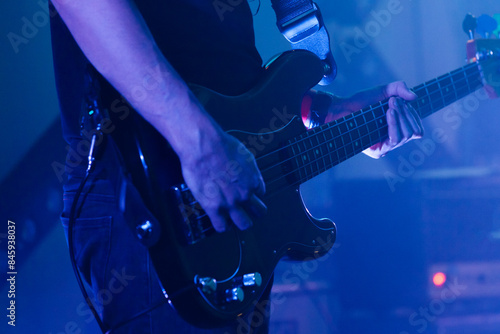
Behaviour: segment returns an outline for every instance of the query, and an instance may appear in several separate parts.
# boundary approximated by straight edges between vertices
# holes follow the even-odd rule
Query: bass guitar
[[[327,124],[308,130],[304,127],[301,117],[301,104],[303,95],[320,81],[325,70],[321,61],[312,53],[300,50],[282,53],[268,65],[261,80],[253,89],[239,96],[225,96],[200,86],[191,86],[192,91],[223,129],[244,143],[254,155],[265,182],[267,191],[263,199],[269,210],[264,217],[255,220],[252,228],[242,231],[233,227],[222,233],[215,233],[207,217],[184,183],[178,158],[165,140],[148,124],[139,117],[120,127],[125,129],[125,135],[115,138],[133,182],[154,218],[134,222],[134,230],[148,247],[166,297],[184,319],[198,327],[211,327],[224,325],[252,309],[270,281],[277,263],[284,257],[300,260],[315,259],[327,253],[335,242],[336,226],[331,220],[313,218],[304,205],[300,193],[300,184],[387,138],[386,112],[388,108],[387,99]],[[483,87],[494,98],[499,92],[500,75],[497,56],[500,49],[500,40],[477,40],[469,43],[470,60],[468,65],[412,88],[419,98],[410,102],[423,118]]]

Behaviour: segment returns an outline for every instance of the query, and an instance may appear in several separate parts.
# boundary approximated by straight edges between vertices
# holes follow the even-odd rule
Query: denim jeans
[[[148,333],[211,333],[230,334],[267,333],[269,318],[269,299],[270,285],[262,299],[262,304],[266,310],[264,317],[243,316],[240,320],[227,327],[213,330],[199,329],[188,324],[177,315],[175,311],[166,301],[159,284],[158,278],[146,247],[135,238],[117,204],[117,195],[116,176],[122,173],[113,146],[108,144],[102,159],[95,162],[96,168],[87,181],[85,187],[80,196],[73,233],[73,241],[76,262],[83,278],[92,292],[90,297],[104,324],[111,328],[111,333],[131,333],[135,334]],[[70,210],[77,189],[82,179],[83,167],[79,169],[73,167],[68,169],[69,178],[64,187],[64,209],[61,218],[67,236]],[[90,309],[81,313],[91,317]],[[135,315],[148,310],[151,310],[137,317]]]

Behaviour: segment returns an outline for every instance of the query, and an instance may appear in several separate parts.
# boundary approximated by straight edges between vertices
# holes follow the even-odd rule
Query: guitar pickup
[[[189,245],[194,244],[215,232],[209,218],[199,203],[194,197],[185,183],[171,188],[181,219],[180,220],[181,229],[185,242]]]

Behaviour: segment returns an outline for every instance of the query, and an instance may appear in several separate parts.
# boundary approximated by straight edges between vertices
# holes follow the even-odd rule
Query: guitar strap
[[[318,6],[311,0],[271,0],[273,8],[276,14],[278,29],[291,44],[292,49],[304,49],[314,53],[324,62],[327,67],[327,73],[320,82],[321,85],[327,85],[334,81],[337,72],[337,68],[330,46],[329,34],[325,26]]]

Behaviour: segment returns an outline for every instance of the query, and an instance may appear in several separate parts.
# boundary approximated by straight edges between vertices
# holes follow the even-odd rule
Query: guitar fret
[[[360,128],[356,122],[354,115],[353,116],[352,121],[354,125],[353,124],[355,131],[354,150],[357,154],[361,144],[361,140],[362,136]]]
[[[482,81],[481,74],[480,76],[479,68],[473,67],[466,69],[466,76],[470,78],[469,83],[470,81],[470,92],[471,92],[483,86]]]
[[[312,177],[316,175],[318,175],[317,174],[314,167],[315,162],[317,164],[315,151],[313,142],[312,141],[312,137],[310,136],[309,135],[306,142],[309,144],[308,151],[308,159],[309,159],[308,163],[307,163],[310,170],[309,174]],[[315,128],[313,131],[316,130]]]
[[[455,94],[455,96],[457,100],[460,99],[460,98],[457,91],[457,84],[451,72],[450,71],[449,76],[453,86],[453,87],[452,91],[453,90]]]
[[[446,105],[446,103],[444,99],[443,91],[441,83],[436,79],[434,84],[435,92],[433,93],[436,98],[439,104],[437,108],[435,109],[441,109],[445,107]]]
[[[317,175],[317,170],[316,172],[314,167],[315,163],[317,168],[318,167],[317,164],[316,154],[315,152],[314,145],[312,141],[312,137],[309,137],[308,140],[310,147],[308,153],[310,161],[309,162],[309,166],[311,170],[311,171],[310,175],[313,176]]]
[[[341,135],[344,145],[343,143],[344,152],[345,150],[345,154],[344,161],[352,155],[353,147],[353,141],[351,131],[346,131]]]
[[[325,164],[324,156],[322,150],[322,146],[321,141],[320,143],[317,133],[314,137],[315,141],[315,150],[314,148],[315,157],[318,169],[316,174],[320,174],[324,170]]]
[[[343,161],[344,159],[343,157],[347,155],[347,152],[345,146],[345,141],[342,134],[346,133],[345,132],[344,127],[345,129],[345,123],[339,123],[338,125],[339,133],[336,137],[336,141],[337,147],[343,151],[343,155],[341,151],[340,153],[341,153],[340,157],[340,161]]]
[[[334,151],[333,140],[332,142],[333,135],[331,126],[330,125],[332,124],[327,124],[326,126],[327,130],[322,132],[325,139],[325,143],[327,144],[327,148],[328,154],[330,158],[331,162],[331,166],[332,166],[336,165],[334,164],[332,155]]]
[[[426,101],[426,105],[427,103],[430,108],[430,110],[433,110],[432,103],[428,89],[427,85],[428,84],[424,83],[424,87],[423,85],[425,91]]]
[[[332,163],[330,153],[329,155],[328,147],[326,142],[325,142],[321,144],[321,152],[324,166],[321,172],[328,170],[331,164]]]
[[[349,145],[351,151],[352,149],[352,152],[355,152],[356,140],[357,139],[356,134],[357,130],[354,121],[354,119],[351,114],[350,116],[351,116],[347,124],[349,131],[348,130],[349,140]],[[354,138],[353,136],[354,134]]]
[[[321,172],[324,165],[320,152],[320,145],[317,136],[311,136],[312,151],[314,156],[314,161],[316,165],[316,170],[313,174],[317,175]],[[313,129],[317,131],[318,128]],[[313,142],[314,139],[314,144]]]
[[[346,133],[348,134],[343,135],[344,142],[346,143],[344,147],[346,151],[346,158],[353,156],[354,146],[353,148],[352,138],[350,133]]]
[[[388,107],[388,100],[380,102],[330,123],[315,128],[289,141],[296,166],[294,170],[299,180],[303,182],[315,176],[360,152],[364,149],[387,138],[387,129],[386,114]],[[410,103],[419,111],[421,117],[423,118],[461,98],[482,86],[482,81],[477,63],[473,65],[469,65],[412,88],[418,98]]]
[[[420,117],[424,117],[431,113],[431,109],[428,98],[426,90],[424,84],[421,84],[413,91],[417,94],[418,98],[415,102],[411,103],[417,105],[413,107],[419,112]]]
[[[370,139],[370,130],[369,130],[367,121],[364,113],[362,113],[363,121],[363,122],[362,126],[365,132],[361,140],[362,142],[362,146],[365,147],[369,147],[371,142]]]
[[[463,71],[463,72],[467,86],[468,90],[468,93],[466,94],[470,94],[471,91],[473,91],[473,88],[469,79],[470,79],[469,74],[468,75],[467,70]]]
[[[444,87],[445,87],[444,83],[437,79],[436,78],[437,88],[440,96],[440,100],[442,103],[442,108],[446,106],[446,102],[444,94]]]
[[[322,150],[322,154],[323,154],[325,158],[324,163],[325,161],[325,170],[326,170],[333,164],[332,159],[330,152],[328,138],[327,140],[326,133],[330,131],[322,131],[323,139]],[[331,161],[327,163],[326,159],[328,158]]]
[[[335,155],[335,164],[336,164],[340,163],[340,159],[337,148],[334,141],[335,135],[334,137],[333,129],[333,125],[332,125],[328,127],[330,128],[329,129],[328,133],[332,136],[331,137],[329,141],[329,148],[332,153],[331,154],[331,158],[334,153]],[[333,160],[332,158],[332,162],[333,164]]]
[[[453,80],[455,84],[455,88],[457,95],[458,98],[462,98],[466,96],[467,95],[469,91],[467,87],[465,87],[464,83],[466,83],[465,78],[464,72],[462,71],[456,72],[458,71],[454,71],[452,75]]]
[[[440,98],[440,96],[436,96],[436,91],[437,91],[435,82],[431,81],[424,84],[424,86],[426,90],[427,96],[429,97],[429,101],[432,109],[433,110],[437,109],[438,105],[438,98]]]
[[[302,146],[303,144],[303,149],[301,155],[302,158],[301,161],[303,168],[304,174],[304,176],[306,179],[309,173],[308,171],[309,163],[308,163],[310,160],[309,153],[307,145],[307,140],[304,139],[304,135],[303,135],[300,136]],[[300,148],[300,143],[299,146]]]
[[[363,114],[359,114],[361,115],[357,115],[354,119],[356,123],[356,125],[360,134],[360,137],[365,136],[368,132],[368,128],[366,122],[366,120]]]
[[[411,103],[418,111],[421,117],[423,118],[469,94],[476,89],[482,86],[477,65],[477,64],[464,67],[441,76],[436,79],[415,87],[413,90],[419,98]],[[436,85],[440,86],[438,89]]]
[[[449,87],[453,87],[453,83],[450,77],[449,73],[447,74],[442,76],[437,79],[441,82],[441,87],[443,91],[443,100],[446,106],[447,105],[448,105],[456,100],[456,94],[454,89]]]
[[[320,145],[321,154],[323,159],[323,162],[324,166],[322,172],[328,170],[328,167],[329,169],[331,163],[331,159],[328,148],[328,144],[325,139],[324,133],[322,130],[323,138],[323,139]],[[318,141],[319,143],[319,138]]]
[[[298,145],[294,144],[291,144],[290,146],[292,150],[292,153],[295,158],[296,164],[297,164],[297,168],[299,175],[299,180],[302,180],[301,166],[299,157],[301,156],[296,152],[295,148],[296,146],[298,150],[300,150]],[[297,141],[296,139],[295,141]]]

